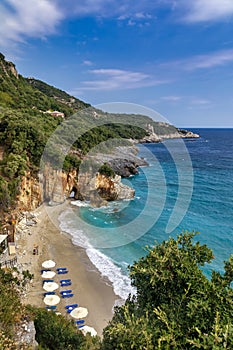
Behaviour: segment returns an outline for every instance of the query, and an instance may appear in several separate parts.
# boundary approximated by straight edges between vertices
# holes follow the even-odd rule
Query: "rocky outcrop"
[[[31,350],[37,349],[38,348],[38,344],[35,339],[36,333],[34,322],[25,319],[25,320],[15,325],[14,340],[20,350],[21,349],[29,348],[29,346]]]
[[[177,129],[179,130],[179,134],[181,138],[198,138],[201,136],[198,134],[194,133],[191,131],[186,130],[182,129]]]
[[[148,133],[144,138],[140,140],[140,143],[156,143],[161,142],[164,140],[170,139],[191,138],[199,138],[200,136],[190,131],[175,128],[175,127],[166,123],[158,123],[158,127],[159,126],[162,128],[157,131],[159,132],[155,132],[154,127],[153,125],[149,124],[147,126],[147,133]],[[167,128],[167,133],[166,131]]]
[[[14,64],[11,62],[5,60],[5,56],[2,54],[0,54],[0,63],[3,71],[8,77],[11,73],[17,80],[18,78],[18,73]]]
[[[126,185],[122,184],[121,180],[121,176],[117,175],[112,178],[98,173],[94,175],[90,172],[86,172],[79,175],[79,178],[77,190],[75,194],[75,199],[90,201],[91,205],[98,207],[104,205],[106,205],[108,201],[127,199],[132,199],[134,196],[134,190]]]
[[[97,174],[95,180],[95,187],[100,197],[108,201],[115,200],[131,199],[133,198],[135,193],[134,189],[133,189],[128,186],[122,184],[121,181],[121,176],[117,175],[116,174],[114,178],[110,178],[103,175]]]
[[[134,175],[138,173],[138,167],[143,166],[147,166],[148,164],[144,159],[137,156],[138,148],[134,145],[129,146],[119,146],[114,149],[111,153],[101,154],[95,154],[93,157],[95,161],[100,164],[107,163],[113,170],[116,174],[122,177],[128,177]]]

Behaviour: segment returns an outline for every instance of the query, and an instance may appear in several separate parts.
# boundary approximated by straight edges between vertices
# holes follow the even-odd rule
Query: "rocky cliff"
[[[161,142],[164,140],[170,139],[189,138],[197,138],[201,137],[199,135],[187,130],[179,129],[169,124],[161,122],[156,125],[160,127],[157,132],[155,130],[153,125],[149,124],[147,124],[147,131],[148,135],[146,135],[142,140],[141,138],[140,143],[154,143]]]
[[[20,192],[17,199],[18,204],[17,207],[18,211],[25,210],[32,210],[36,208],[44,201],[48,202],[50,205],[54,205],[62,203],[73,193],[75,199],[82,200],[89,200],[93,206],[105,205],[107,201],[126,199],[130,199],[134,197],[134,190],[129,187],[122,184],[121,181],[121,176],[117,175],[112,178],[97,173],[93,175],[91,172],[85,172],[77,176],[77,171],[75,170],[66,173],[60,170],[56,170],[52,169],[48,166],[46,166],[43,175],[39,175],[40,180],[34,177],[28,172],[22,179]]]

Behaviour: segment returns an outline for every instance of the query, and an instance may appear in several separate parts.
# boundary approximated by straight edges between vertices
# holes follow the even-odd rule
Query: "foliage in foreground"
[[[224,276],[214,270],[210,281],[205,277],[200,267],[209,262],[213,259],[212,251],[205,245],[193,241],[194,233],[187,232],[178,236],[176,240],[172,238],[158,245],[149,251],[147,256],[142,258],[129,269],[132,283],[137,289],[137,296],[128,298],[124,306],[116,308],[114,317],[110,323],[105,329],[102,349],[107,350],[133,349],[137,350],[168,349],[233,349],[233,291],[230,285],[233,279],[233,256],[226,262],[224,267],[225,271]]]
[[[73,322],[61,315],[57,315],[53,312],[49,312],[43,309],[34,309],[34,320],[36,331],[36,339],[39,344],[41,349],[46,350],[62,350],[66,349],[73,350],[97,350],[99,341],[98,337],[85,336],[79,331],[77,329]]]

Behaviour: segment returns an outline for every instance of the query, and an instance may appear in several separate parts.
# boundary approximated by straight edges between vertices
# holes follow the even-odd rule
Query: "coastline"
[[[23,270],[27,270],[34,275],[32,283],[28,284],[23,300],[24,304],[30,304],[39,307],[45,307],[43,300],[43,293],[41,273],[42,266],[41,265],[44,260],[50,259],[56,261],[56,267],[66,267],[69,272],[65,275],[57,275],[52,279],[56,282],[63,278],[69,278],[72,282],[71,288],[74,296],[70,298],[61,299],[56,310],[64,315],[68,315],[65,311],[65,305],[76,303],[80,306],[87,307],[89,312],[84,323],[95,328],[99,336],[101,336],[103,329],[111,319],[113,315],[113,308],[115,301],[121,299],[114,292],[112,287],[107,279],[102,277],[100,273],[88,258],[84,249],[73,244],[69,235],[59,230],[59,216],[68,206],[68,200],[64,203],[54,207],[49,207],[44,204],[38,208],[33,212],[36,217],[37,223],[29,228],[22,230],[17,235],[17,252],[19,265]],[[38,244],[38,255],[33,255],[33,246]],[[59,296],[60,286],[56,293]]]

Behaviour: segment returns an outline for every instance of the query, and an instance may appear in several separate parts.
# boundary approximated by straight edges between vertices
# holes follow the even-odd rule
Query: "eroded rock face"
[[[61,170],[55,170],[46,165],[41,182],[44,185],[40,188],[43,192],[43,200],[48,202],[51,204],[58,204],[63,203],[66,198],[68,198],[73,190],[78,191],[77,174],[76,170],[66,173]]]
[[[122,184],[121,181],[121,176],[117,175],[113,178],[110,178],[106,176],[90,172],[81,173],[78,178],[76,170],[66,173],[60,170],[55,170],[47,166],[46,166],[43,176],[39,180],[33,177],[29,172],[22,178],[21,189],[18,199],[18,209],[27,211],[35,209],[44,201],[48,202],[51,205],[61,204],[70,196],[71,192],[74,192],[74,199],[85,200],[90,201],[92,205],[99,206],[104,204],[108,201],[126,199],[130,199],[134,197],[134,190],[129,187]]]
[[[106,205],[108,201],[120,200],[125,199],[133,199],[135,191],[131,188],[121,183],[121,176],[117,175],[113,178],[108,177],[104,175],[99,174],[93,175],[87,172],[80,175],[78,183],[78,191],[75,197],[77,199],[90,201],[91,205],[98,207],[104,205]]]
[[[121,183],[121,176],[117,175],[116,174],[114,178],[110,178],[103,175],[97,174],[96,177],[95,182],[95,186],[97,190],[99,195],[104,199],[108,201],[115,200],[130,199],[134,198],[135,191],[132,188]]]
[[[15,331],[14,340],[17,345],[18,345],[19,349],[22,348],[24,348],[24,346],[30,346],[30,350],[31,348],[33,350],[38,348],[38,344],[35,339],[36,332],[35,328],[34,323],[33,321],[29,321],[25,320],[20,323],[15,325]]]
[[[41,190],[38,179],[32,176],[30,172],[27,172],[22,178],[20,189],[20,192],[17,199],[18,201],[18,209],[23,210],[33,210],[39,206],[42,202],[42,195]]]

